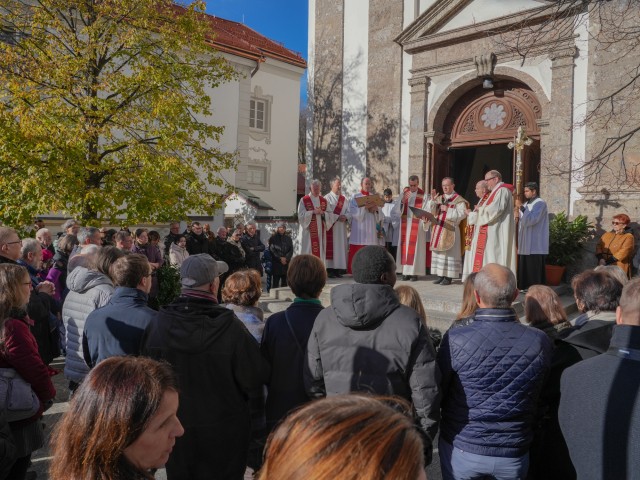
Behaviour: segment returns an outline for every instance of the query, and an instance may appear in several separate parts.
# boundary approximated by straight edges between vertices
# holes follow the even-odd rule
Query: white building
[[[211,23],[215,36],[212,43],[242,76],[239,80],[224,84],[209,92],[212,101],[215,124],[226,126],[221,141],[222,150],[229,152],[238,152],[238,171],[226,171],[221,174],[238,192],[227,200],[224,211],[217,212],[213,223],[217,226],[223,224],[223,216],[229,226],[237,220],[255,219],[265,222],[276,219],[292,217],[297,207],[298,145],[301,78],[306,68],[306,62],[300,55],[267,38],[243,24],[211,16]]]

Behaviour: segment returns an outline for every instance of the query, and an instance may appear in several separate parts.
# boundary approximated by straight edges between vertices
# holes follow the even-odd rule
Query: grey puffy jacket
[[[67,285],[69,292],[65,300],[62,311],[64,326],[66,330],[66,348],[67,352],[64,373],[65,377],[80,384],[89,371],[89,368],[84,361],[82,345],[83,332],[87,316],[95,310],[107,304],[114,292],[114,287],[110,279],[105,274],[82,267],[77,267],[67,276]]]
[[[317,317],[308,342],[307,361],[304,370],[305,387],[309,396],[316,397],[329,396],[357,391],[401,396],[413,404],[421,431],[426,435],[425,456],[430,461],[431,443],[436,435],[439,418],[440,396],[439,389],[440,375],[435,360],[435,352],[426,328],[416,311],[401,304],[391,286],[374,284],[348,284],[335,286],[331,291],[331,305],[323,310]]]

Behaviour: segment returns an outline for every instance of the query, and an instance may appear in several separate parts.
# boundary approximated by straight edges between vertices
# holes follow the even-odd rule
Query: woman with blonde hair
[[[315,401],[296,411],[284,420],[269,438],[265,452],[265,463],[258,475],[259,480],[293,480],[303,478],[309,480],[335,479],[348,480],[426,480],[423,456],[423,443],[413,421],[410,417],[411,407],[407,402],[395,397],[376,397],[357,394],[335,396]]]
[[[417,290],[411,286],[405,285],[401,285],[394,289],[399,299],[400,303],[414,309],[419,315],[423,320],[424,324],[427,325],[427,316],[421,299]]]
[[[450,328],[454,328],[466,326],[470,324],[474,321],[474,316],[475,312],[479,307],[476,300],[474,292],[475,291],[474,282],[477,272],[471,272],[463,282],[463,296],[461,309]]]
[[[263,311],[257,305],[262,293],[261,279],[260,274],[257,270],[250,269],[235,272],[226,279],[222,292],[222,301],[226,303],[226,307],[234,311],[236,315],[244,324],[257,341],[261,342],[262,336],[264,329],[264,320]]]
[[[567,319],[567,315],[556,292],[550,287],[542,285],[534,285],[530,286],[525,297],[525,316],[526,320],[531,326],[539,329],[545,332],[552,341],[558,338],[562,338],[572,331],[572,327]]]
[[[8,264],[0,264],[0,368],[12,370],[30,385],[39,402],[39,407],[31,417],[8,421],[16,449],[16,459],[7,478],[14,480],[25,479],[30,462],[32,452],[44,446],[44,437],[43,426],[40,420],[45,409],[51,406],[56,393],[49,370],[39,355],[37,342],[30,330],[31,321],[25,311],[31,292],[32,284],[28,271],[23,266]]]

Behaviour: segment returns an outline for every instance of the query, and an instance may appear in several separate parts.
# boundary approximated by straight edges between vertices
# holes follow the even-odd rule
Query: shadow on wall
[[[363,176],[370,175],[379,192],[387,186],[396,187],[399,167],[399,158],[395,158],[394,151],[399,150],[397,144],[399,140],[399,120],[390,118],[386,113],[368,112],[366,106],[360,106],[367,100],[345,98],[343,85],[353,85],[356,81],[364,58],[360,52],[350,64],[343,67],[341,60],[329,49],[315,52],[313,68],[313,81],[309,82],[308,105],[305,112],[307,125],[311,125],[307,130],[307,144],[312,149],[310,157],[313,165],[307,166],[313,177],[322,181],[324,191],[328,189],[329,183],[332,178],[339,176],[345,186],[359,185]],[[377,128],[367,136],[367,123],[375,122]],[[363,165],[378,164],[375,170],[368,168],[364,170]],[[357,92],[349,95],[357,96]]]

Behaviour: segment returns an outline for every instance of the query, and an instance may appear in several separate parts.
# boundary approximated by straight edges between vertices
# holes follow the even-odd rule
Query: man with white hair
[[[30,328],[38,345],[38,350],[43,361],[48,364],[58,355],[58,338],[57,331],[50,326],[56,324],[56,316],[59,312],[59,306],[53,298],[55,287],[51,281],[41,281],[38,275],[42,260],[42,248],[38,240],[33,238],[27,238],[22,240],[20,252],[20,257],[16,262],[27,269],[32,283],[32,289],[27,307],[27,312],[33,323]]]
[[[341,278],[347,267],[347,223],[349,219],[349,203],[341,191],[341,182],[340,178],[336,177],[331,182],[331,191],[325,197],[328,203],[327,211],[333,214],[327,221],[328,228],[326,238],[327,242],[326,253],[326,264],[329,277]]]
[[[95,250],[93,246],[101,247],[102,243],[101,231],[95,227],[81,227],[78,232],[78,239],[79,243],[70,254],[70,259],[79,254],[84,254]]]
[[[311,254],[321,259],[324,263],[326,259],[326,232],[327,224],[325,219],[328,215],[328,201],[320,194],[321,186],[321,182],[315,178],[310,185],[310,193],[302,198],[298,204],[299,234],[301,241],[301,254]]]
[[[516,275],[516,242],[513,195],[512,191],[513,187],[503,182],[501,173],[496,170],[492,170],[484,174],[490,193],[485,203],[477,209],[478,214],[476,222],[477,236],[472,247],[474,254],[472,271],[477,272],[485,265],[489,263],[495,263],[507,267]]]
[[[55,254],[55,250],[53,246],[52,237],[50,231],[46,228],[40,228],[36,233],[35,237],[39,242],[43,250],[49,250],[53,256]]]
[[[496,264],[488,264],[479,271],[474,282],[474,295],[479,306],[473,323],[463,327],[451,329],[444,335],[437,358],[442,377],[441,383],[442,399],[439,450],[443,480],[451,480],[461,478],[526,478],[529,461],[529,448],[533,439],[537,405],[543,381],[550,366],[552,347],[551,341],[544,332],[521,324],[517,315],[511,306],[518,294],[515,275],[506,267]]]

